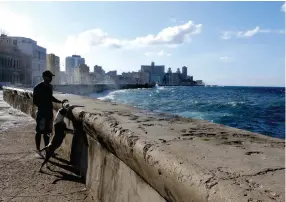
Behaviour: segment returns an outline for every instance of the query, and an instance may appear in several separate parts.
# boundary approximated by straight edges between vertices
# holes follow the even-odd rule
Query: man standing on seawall
[[[33,94],[33,103],[37,106],[38,110],[37,109],[36,126],[36,132],[35,139],[36,147],[36,151],[39,156],[43,157],[41,153],[41,152],[38,151],[40,150],[41,136],[43,133],[45,147],[49,144],[49,137],[52,132],[53,124],[53,102],[57,103],[61,103],[63,102],[57,99],[53,96],[53,87],[51,83],[53,75],[54,77],[55,75],[50,71],[46,71],[42,73],[43,81],[38,84],[34,87]]]

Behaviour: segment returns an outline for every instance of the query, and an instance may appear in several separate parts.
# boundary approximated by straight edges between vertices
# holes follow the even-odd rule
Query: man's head
[[[43,79],[45,83],[51,83],[53,75],[54,76],[55,76],[51,71],[47,70],[48,71],[44,71],[42,74]]]

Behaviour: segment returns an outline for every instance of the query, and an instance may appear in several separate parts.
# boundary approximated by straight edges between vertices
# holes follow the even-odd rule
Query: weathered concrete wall
[[[150,88],[154,87],[154,85],[146,84],[122,84],[97,84],[95,85],[54,85],[54,89],[55,91],[67,93],[81,95],[85,95],[96,92],[98,93],[107,90],[126,89],[148,88]]]
[[[285,141],[268,137],[245,131],[203,121],[183,118],[166,114],[158,114],[140,110],[130,107],[74,95],[57,94],[57,98],[62,99],[67,98],[74,104],[86,105],[83,109],[75,108],[69,116],[69,124],[76,128],[77,133],[74,137],[68,136],[62,148],[69,157],[74,166],[79,169],[86,180],[86,185],[95,200],[102,201],[202,201],[285,201]],[[31,92],[14,89],[4,88],[4,100],[14,107],[19,109],[28,114],[34,115],[35,110],[31,102]],[[55,111],[60,106],[54,105]]]
[[[128,202],[126,201],[134,202],[132,201],[144,202],[157,201],[162,202],[166,201],[163,197],[122,161],[104,147],[90,135],[87,134],[83,129],[83,118],[80,113],[73,114],[71,113],[67,122],[68,127],[76,129],[77,133],[74,137],[70,135],[66,137],[62,146],[61,149],[64,154],[69,157],[71,162],[79,171],[86,180],[86,185],[89,190],[92,197],[95,201],[112,202],[110,201]],[[36,108],[32,102],[32,91],[25,91],[17,89],[16,90],[12,90],[5,88],[3,94],[4,100],[15,108],[35,118],[36,114]],[[54,115],[61,105],[54,104]]]

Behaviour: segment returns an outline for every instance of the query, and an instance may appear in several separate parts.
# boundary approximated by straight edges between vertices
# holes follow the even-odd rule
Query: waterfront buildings
[[[94,73],[101,75],[104,75],[105,73],[105,72],[102,67],[102,66],[95,65],[94,68]]]
[[[121,84],[144,84],[149,83],[149,80],[150,76],[148,72],[144,72],[140,71],[138,72],[134,72],[122,73],[122,74],[118,82]]]
[[[80,64],[79,66],[75,68],[74,75],[74,83],[72,84],[90,84],[92,83],[92,79],[89,71],[91,69],[85,64]]]
[[[82,64],[85,64],[85,59],[83,58],[79,55],[74,55],[66,57],[65,63],[66,67],[67,81],[69,84],[73,84],[75,79],[74,76],[75,78],[75,68]]]
[[[188,76],[187,73],[187,68],[188,67],[184,66],[182,68],[182,74],[179,67],[175,73],[172,73],[172,72],[171,68],[168,68],[168,70],[164,77],[163,81],[163,85],[174,86],[180,86],[178,85],[185,86],[195,86],[204,85],[203,81],[201,80],[194,81],[193,78],[193,76]]]
[[[104,83],[105,81],[105,76],[106,76],[105,72],[102,67],[102,66],[95,65],[94,68],[94,72],[92,73],[93,77],[93,83]]]
[[[187,79],[187,68],[188,67],[184,66],[182,68],[182,79]]]
[[[55,74],[54,78],[53,79],[52,84],[59,85],[60,83],[60,58],[57,56],[53,54],[48,54],[46,57],[46,64],[47,70],[49,70],[54,74]]]
[[[37,46],[37,42],[29,38],[21,37],[9,37],[12,41],[14,45],[15,45],[25,54],[31,57],[32,59],[32,63],[31,72],[30,76],[31,76],[32,85],[36,85],[38,83],[42,80],[42,74],[46,69],[46,49],[38,45]]]
[[[110,71],[106,74],[109,76],[114,79],[115,78],[117,77],[117,71],[116,70],[114,71]]]
[[[153,61],[150,66],[148,65],[141,65],[141,72],[144,72],[149,74],[149,82],[147,83],[158,83],[162,85],[165,74],[165,66],[163,65],[155,65],[155,64]]]
[[[203,81],[201,80],[196,80],[196,84],[199,85],[204,85]]]
[[[68,82],[66,71],[60,71],[60,75],[59,73],[60,77],[60,83],[61,85],[65,85],[69,83]]]
[[[176,73],[172,73],[172,72],[171,68],[169,68],[167,73],[164,75],[163,82],[164,85],[179,85],[181,80],[180,79],[180,73],[179,68]]]
[[[31,78],[32,72],[31,66],[32,62],[32,57],[24,53],[19,49],[17,45],[17,41],[6,35],[2,34],[0,36],[0,83],[13,84],[21,84],[30,85],[32,81],[32,76]]]
[[[138,72],[139,74],[139,84],[146,84],[147,83],[148,85],[149,81],[148,83],[150,76],[151,75],[147,72],[138,71],[140,72]]]
[[[157,83],[160,85],[204,85],[202,80],[193,81],[193,77],[187,76],[187,67],[183,66],[181,71],[179,67],[176,72],[173,74],[170,67],[165,74],[165,65],[157,65],[153,62],[149,65],[141,65],[141,69],[137,72],[122,73],[122,75],[118,75],[116,70],[105,73],[102,66],[96,65],[94,67],[94,72],[89,72],[89,67],[85,63],[85,58],[83,58],[79,55],[73,55],[65,58],[66,72],[60,72],[60,58],[54,54],[46,54],[46,49],[38,45],[37,42],[29,38],[23,37],[13,37],[1,34],[0,43],[0,82],[19,83],[29,85],[35,85],[42,80],[42,72],[48,69],[53,72],[55,76],[52,83],[56,85],[65,84],[85,84],[108,83],[140,84],[153,83]]]

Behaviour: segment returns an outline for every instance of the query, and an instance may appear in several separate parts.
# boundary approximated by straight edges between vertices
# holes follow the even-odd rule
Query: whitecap
[[[235,107],[239,104],[244,104],[244,102],[229,102],[226,104],[233,106],[231,107]]]

